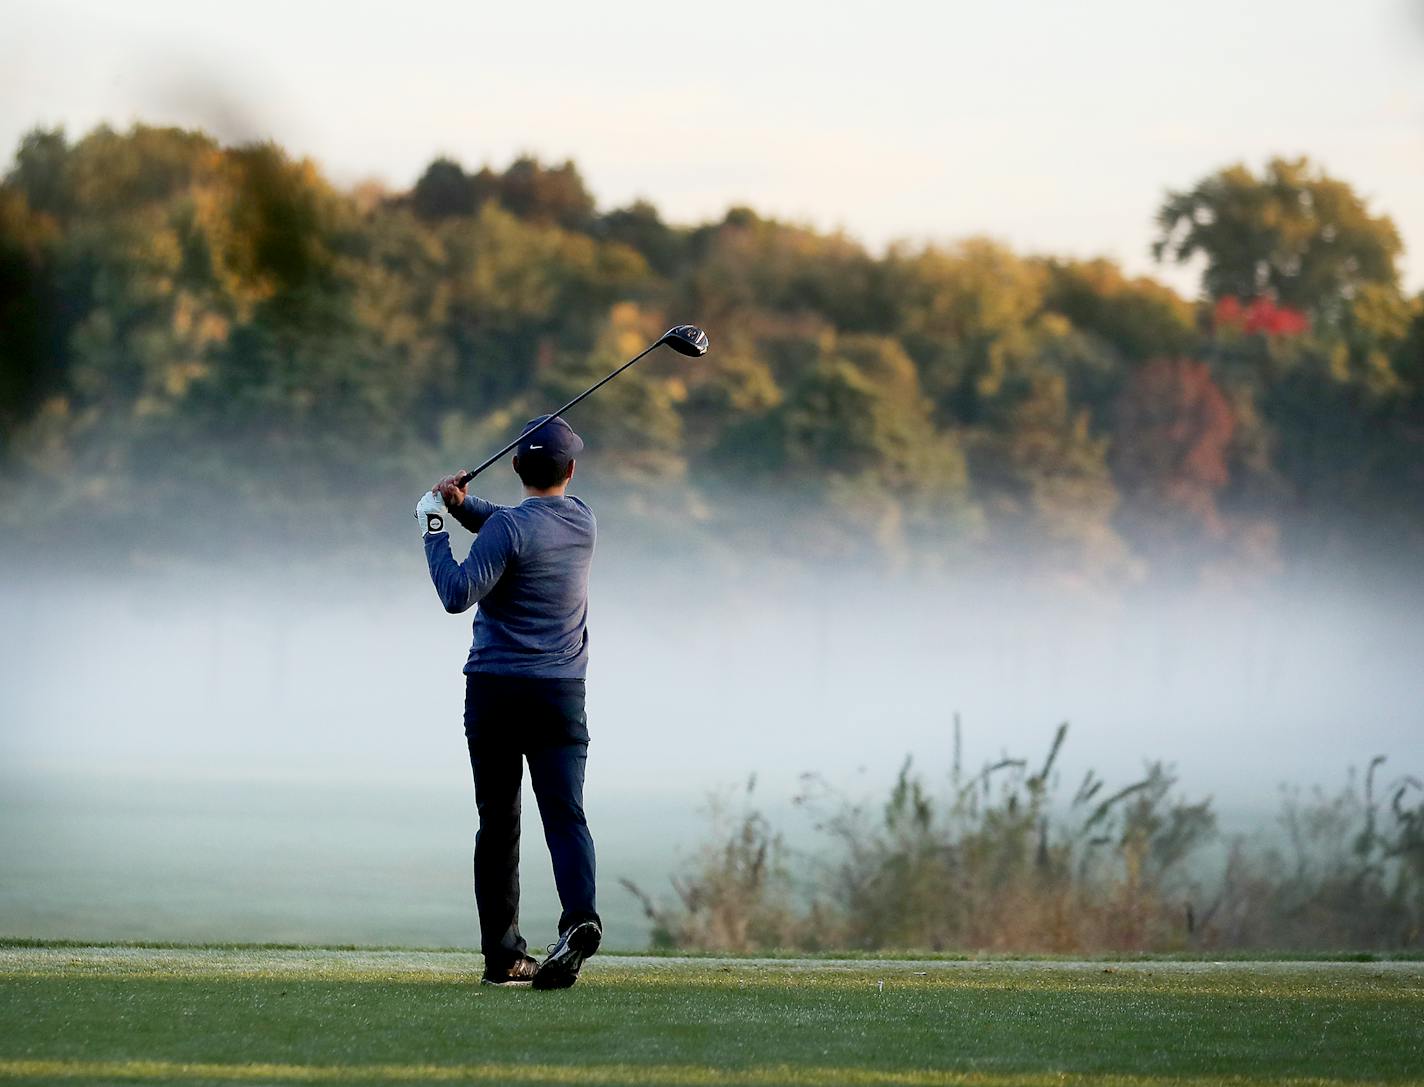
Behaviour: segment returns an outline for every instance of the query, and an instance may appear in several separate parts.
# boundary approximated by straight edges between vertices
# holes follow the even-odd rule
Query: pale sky
[[[576,161],[603,208],[647,196],[674,222],[717,218],[731,203],[850,234],[876,248],[895,238],[940,241],[987,233],[1026,251],[1113,256],[1134,272],[1150,272],[1151,215],[1164,193],[1238,159],[1259,167],[1271,154],[1308,154],[1394,218],[1406,240],[1406,284],[1424,288],[1424,6],[1417,0],[1205,0],[1189,5],[1156,0],[999,0],[993,3],[723,2],[694,6],[626,0],[571,4],[213,2],[0,0],[0,144],[7,159],[23,131],[61,123],[75,136],[101,121],[200,124],[229,139],[273,138],[295,153],[312,156],[341,184],[372,178],[405,188],[437,153],[501,166],[520,151]],[[1185,288],[1190,274],[1159,272]]]

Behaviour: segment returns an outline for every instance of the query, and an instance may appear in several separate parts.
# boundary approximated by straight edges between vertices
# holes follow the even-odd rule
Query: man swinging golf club
[[[565,493],[584,443],[562,418],[544,416],[525,425],[513,463],[527,496],[517,507],[502,507],[468,494],[458,475],[442,480],[417,507],[431,579],[447,612],[460,613],[477,604],[473,643],[466,665],[465,731],[474,781],[479,824],[474,852],[474,884],[485,965],[483,983],[557,989],[573,985],[583,961],[600,946],[601,926],[595,903],[595,856],[582,801],[588,734],[585,715],[587,586],[596,533],[595,516],[581,500]],[[527,759],[562,906],[558,938],[541,964],[529,956],[518,925],[522,764]],[[464,563],[454,561],[442,516],[446,511],[477,536]]]
[[[595,857],[581,802],[588,741],[585,711],[587,585],[596,532],[594,515],[580,499],[566,494],[583,443],[561,415],[662,344],[687,357],[701,357],[708,350],[708,336],[696,326],[681,324],[553,413],[529,421],[518,437],[475,468],[441,480],[416,506],[431,578],[446,610],[456,614],[478,604],[473,643],[466,665],[465,733],[474,780],[479,823],[475,845],[474,878],[486,983],[561,990],[575,984],[583,960],[597,951],[603,934],[595,903]],[[558,938],[541,964],[530,957],[518,927],[521,776],[527,759],[562,906]],[[468,482],[507,453],[518,449],[512,463],[527,497],[516,507],[502,507],[467,494]],[[447,512],[477,536],[464,563],[455,563],[444,526]]]

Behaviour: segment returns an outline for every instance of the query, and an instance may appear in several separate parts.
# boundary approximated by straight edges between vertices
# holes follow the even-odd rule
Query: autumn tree
[[[996,395],[1006,377],[1015,347],[1022,343],[1044,303],[1045,269],[986,239],[972,239],[953,247],[893,248],[886,259],[887,290],[896,303],[894,329],[919,368],[925,388],[943,422],[975,423],[983,413],[984,402]]]
[[[1119,401],[1112,464],[1124,501],[1123,523],[1131,535],[1157,553],[1172,552],[1223,539],[1227,530],[1218,510],[1217,495],[1229,482],[1228,452],[1235,424],[1229,401],[1213,379],[1209,367],[1201,361],[1179,358],[1155,360],[1139,369],[1128,382]]]

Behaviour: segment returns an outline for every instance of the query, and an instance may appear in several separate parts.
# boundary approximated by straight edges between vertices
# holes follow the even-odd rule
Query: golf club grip
[[[475,478],[476,473],[473,471],[465,471],[456,477],[456,484],[460,487],[465,487],[469,482]]]

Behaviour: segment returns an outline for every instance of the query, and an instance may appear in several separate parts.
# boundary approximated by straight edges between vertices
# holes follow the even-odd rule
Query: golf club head
[[[709,341],[706,332],[694,325],[688,324],[674,327],[664,334],[660,342],[668,345],[681,354],[691,357],[700,357],[706,354],[709,347]]]

